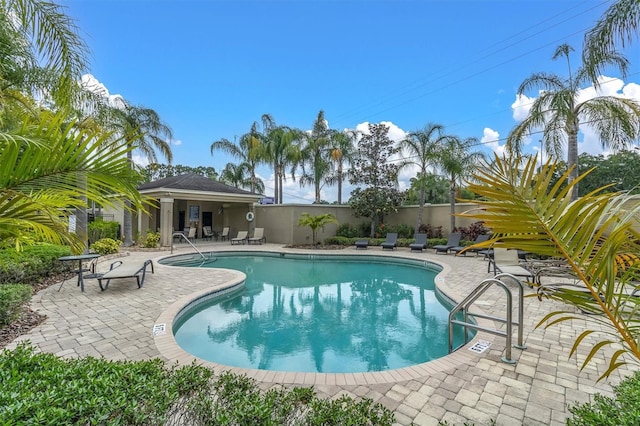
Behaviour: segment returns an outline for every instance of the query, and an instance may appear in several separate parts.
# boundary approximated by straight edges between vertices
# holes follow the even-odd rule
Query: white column
[[[162,247],[170,247],[172,243],[173,222],[174,198],[160,198],[160,225],[161,239],[160,243]]]

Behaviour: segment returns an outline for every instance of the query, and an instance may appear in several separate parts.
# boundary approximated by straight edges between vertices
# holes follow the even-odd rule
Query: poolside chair
[[[368,248],[369,240],[367,239],[360,239],[355,242],[356,249],[366,249]]]
[[[229,232],[230,228],[228,227],[223,227],[222,233],[221,233],[220,237],[221,241],[224,241],[228,239],[229,237]]]
[[[151,273],[154,273],[154,269],[152,260],[132,260],[128,259],[126,260],[119,260],[112,263],[108,272],[103,274],[97,278],[101,291],[105,291],[108,287],[111,280],[114,279],[131,278],[135,277],[136,278],[138,289],[143,286],[146,274],[146,270],[149,265],[151,268]],[[102,280],[106,280],[106,284],[103,286]]]
[[[461,246],[459,245],[448,249],[456,255],[463,253],[462,254],[466,256],[466,252],[473,252],[477,256],[482,249],[476,248],[467,248],[471,246]],[[487,234],[482,234],[477,236],[472,245],[487,241],[491,236]]]
[[[422,252],[423,249],[426,249],[427,243],[427,234],[425,233],[419,233],[415,234],[415,242],[409,245],[411,251],[418,251]]]
[[[383,250],[388,249],[392,250],[396,248],[397,246],[397,240],[398,234],[396,233],[388,233],[387,232],[385,241],[381,244]]]
[[[266,238],[264,235],[264,228],[255,228],[253,237],[252,237],[247,240],[249,244],[255,243],[256,244],[262,244],[262,242],[266,242]]]
[[[448,254],[449,250],[455,247],[459,246],[461,238],[461,233],[451,233],[446,244],[436,245],[433,247],[436,254],[443,253]]]
[[[202,238],[203,240],[207,239],[211,240],[214,236],[214,234],[211,228],[211,226],[203,226],[202,231]]]
[[[190,241],[191,240],[196,238],[196,234],[197,228],[195,227],[192,227],[188,228],[188,233],[187,237]]]
[[[535,282],[535,274],[522,266],[521,266],[518,254],[518,250],[495,247],[493,250],[493,257],[491,260],[494,275],[501,273],[507,273],[518,277],[525,278],[531,282]]]
[[[246,244],[248,235],[248,231],[238,231],[237,236],[230,241],[232,245],[234,244],[238,244],[243,243],[241,244]]]

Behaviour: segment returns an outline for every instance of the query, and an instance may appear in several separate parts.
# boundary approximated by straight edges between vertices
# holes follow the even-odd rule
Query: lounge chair
[[[360,239],[355,242],[356,249],[367,249],[368,247],[369,242],[368,239]]]
[[[481,249],[477,248],[466,248],[470,246],[461,246],[459,245],[448,249],[456,255],[461,253],[466,256],[466,252],[473,252],[477,256]],[[477,236],[473,243],[473,245],[483,242],[487,241],[491,236],[487,234],[482,234]]]
[[[151,273],[154,273],[154,269],[152,260],[139,261],[129,260],[119,260],[111,263],[109,271],[97,277],[101,291],[105,291],[109,287],[110,280],[114,279],[131,278],[135,277],[139,289],[143,286],[147,268],[149,265],[151,268]],[[106,280],[106,284],[103,286],[102,280]]]
[[[396,233],[388,233],[387,232],[385,241],[381,244],[383,250],[388,249],[392,250],[396,248],[397,246],[397,238],[398,234]]]
[[[256,244],[262,244],[262,242],[266,242],[266,238],[264,235],[264,228],[255,228],[253,237],[252,237],[247,240],[249,244],[255,243]]]
[[[188,228],[188,234],[187,238],[190,240],[191,240],[196,238],[196,234],[197,228],[195,227],[192,227]]]
[[[229,232],[230,228],[228,227],[223,227],[222,233],[221,233],[220,237],[221,241],[224,241],[228,239],[229,237]]]
[[[238,244],[243,243],[241,244],[246,244],[248,235],[248,231],[238,231],[237,236],[230,241],[232,245],[234,244]]]
[[[448,240],[446,244],[436,245],[433,248],[435,249],[435,253],[443,253],[448,254],[449,250],[455,247],[459,246],[461,238],[461,234],[456,232],[449,235]]]
[[[518,250],[494,247],[493,252],[493,258],[490,260],[493,267],[494,276],[500,273],[507,273],[517,277],[526,278],[531,282],[535,282],[535,274],[527,269],[520,265]]]
[[[409,248],[410,246],[411,251],[418,251],[422,252],[423,249],[426,249],[427,243],[427,234],[425,233],[418,233],[416,234],[415,235],[415,242],[411,244],[410,244]]]
[[[203,226],[202,231],[202,238],[203,240],[208,239],[210,240],[215,236],[211,228],[211,226]]]

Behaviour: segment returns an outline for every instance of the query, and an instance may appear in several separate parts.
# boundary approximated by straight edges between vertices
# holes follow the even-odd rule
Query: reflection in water
[[[434,271],[408,265],[365,261],[300,260],[274,257],[237,256],[218,258],[214,267],[242,270],[248,275],[244,292],[199,307],[184,317],[174,329],[177,342],[185,350],[201,358],[227,365],[270,370],[316,372],[360,372],[393,369],[421,363],[447,354],[448,312],[436,298],[433,289]],[[462,335],[460,331],[456,337],[457,345],[462,341]]]

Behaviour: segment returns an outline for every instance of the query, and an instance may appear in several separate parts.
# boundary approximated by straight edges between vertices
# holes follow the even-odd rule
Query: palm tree
[[[327,179],[327,184],[337,184],[338,188],[337,200],[338,204],[342,204],[342,190],[343,182],[350,177],[350,170],[345,170],[345,166],[351,162],[357,152],[356,147],[356,143],[360,134],[359,130],[346,130],[342,132],[334,131],[331,136],[330,160],[334,163],[334,174]]]
[[[550,184],[555,178],[556,164],[548,163],[539,170],[534,159],[511,158],[507,159],[496,157],[493,164],[478,168],[474,176],[477,183],[471,183],[469,189],[482,197],[476,201],[482,208],[459,215],[484,222],[487,227],[493,230],[495,237],[483,245],[522,249],[546,257],[564,259],[587,292],[540,287],[538,293],[540,300],[547,297],[569,304],[572,308],[551,312],[539,321],[538,326],[550,327],[587,316],[579,312],[600,314],[588,315],[587,325],[594,322],[607,325],[606,339],[594,344],[583,339],[595,331],[586,329],[576,338],[570,356],[583,344],[590,351],[583,362],[583,368],[592,361],[594,355],[604,347],[618,344],[601,379],[607,376],[618,367],[628,362],[640,363],[640,318],[638,314],[640,299],[629,292],[638,286],[632,280],[637,280],[638,262],[640,255],[640,233],[634,228],[640,208],[628,193],[604,193],[602,187],[572,202],[573,187],[589,172],[571,180],[567,171],[555,186]],[[636,262],[631,268],[625,269],[625,258]]]
[[[312,240],[314,247],[317,243],[317,233],[318,229],[323,229],[326,224],[332,223],[339,224],[336,218],[332,213],[328,213],[312,216],[308,213],[304,212],[306,213],[302,213],[298,221],[298,226],[305,226],[309,227],[312,231]]]
[[[324,115],[324,111],[320,110],[318,114],[313,126],[312,131],[306,135],[306,142],[301,152],[302,160],[303,175],[300,179],[300,185],[303,186],[310,184],[314,184],[315,203],[321,203],[321,187],[330,180],[331,164],[330,160],[331,144],[331,133]]]
[[[640,129],[640,105],[633,100],[611,96],[602,96],[580,101],[580,86],[591,81],[588,67],[580,67],[573,75],[571,68],[569,53],[574,50],[567,44],[562,44],[556,50],[552,59],[566,58],[570,77],[564,79],[554,74],[540,73],[534,74],[525,80],[518,89],[518,95],[522,95],[529,90],[536,88],[540,90],[540,94],[531,107],[528,117],[513,129],[507,139],[507,146],[513,152],[520,153],[522,141],[537,129],[543,128],[543,140],[547,153],[559,159],[565,142],[567,146],[567,164],[572,170],[569,179],[574,180],[578,173],[578,133],[580,124],[588,125],[595,130],[600,137],[603,146],[616,150],[622,149],[633,143]],[[599,58],[602,64],[614,65],[621,69],[626,69],[627,60],[613,51]],[[574,185],[573,200],[578,197],[578,186]]]
[[[587,70],[594,84],[598,83],[597,77],[603,72],[605,63],[604,58],[615,49],[617,41],[621,44],[623,48],[630,45],[637,33],[640,23],[640,3],[636,0],[618,0],[611,5],[594,27],[585,34],[585,39],[583,53],[583,62],[586,64]]]
[[[0,2],[0,61],[2,68],[0,75],[0,106],[4,103],[2,99],[7,90],[17,89],[29,94],[37,93],[41,96],[46,93],[58,108],[68,108],[75,98],[77,83],[81,74],[87,67],[87,46],[77,33],[73,20],[62,12],[60,6],[50,2],[35,0],[8,0]]]
[[[81,252],[85,246],[82,237],[68,230],[68,213],[86,204],[86,198],[105,206],[114,206],[118,199],[115,195],[125,197],[137,208],[145,208],[136,187],[141,175],[132,170],[124,154],[121,140],[114,140],[107,134],[96,134],[78,127],[77,122],[69,122],[64,114],[54,115],[44,110],[36,120],[26,115],[20,119],[26,124],[13,130],[3,131],[0,140],[0,239],[14,238],[18,243],[25,234],[35,235],[35,240],[43,240],[55,243],[70,243],[75,252]],[[84,185],[78,186],[78,180],[84,181]]]
[[[295,168],[300,159],[300,150],[299,143],[302,134],[299,130],[284,126],[276,126],[272,119],[266,129],[265,144],[263,154],[266,161],[270,162],[273,168],[275,185],[274,192],[274,204],[281,204],[283,201],[283,182],[286,178],[286,168],[291,167],[292,178],[295,178],[294,174]]]
[[[133,156],[134,150],[142,153],[151,162],[157,162],[156,149],[171,163],[172,157],[170,142],[173,136],[171,128],[161,120],[157,112],[152,109],[141,106],[135,106],[131,105],[123,99],[120,107],[110,107],[103,111],[106,115],[106,120],[108,128],[115,130],[122,138],[126,151],[126,156],[132,168],[134,167]],[[123,219],[124,247],[133,245],[132,232],[132,218],[129,202],[125,200],[125,207]]]
[[[241,136],[238,145],[225,138],[213,142],[210,147],[211,156],[218,150],[229,154],[247,164],[248,166],[250,178],[250,191],[256,193],[257,187],[256,166],[262,162],[263,149],[262,142],[263,137],[258,130],[258,123],[254,121],[249,132]]]
[[[457,193],[459,186],[472,172],[478,163],[484,159],[484,155],[480,152],[471,152],[471,148],[478,145],[479,141],[473,137],[462,139],[456,136],[447,136],[440,147],[437,157],[438,165],[440,169],[446,176],[449,182],[450,218],[451,233],[455,228],[455,205]]]
[[[253,183],[256,185],[256,190],[260,193],[264,193],[264,184],[262,180],[258,178],[253,182],[250,175],[249,170],[251,166],[247,163],[233,164],[235,163],[227,163],[221,174],[220,179],[221,182],[228,184],[237,188],[246,189],[250,188]]]
[[[428,166],[435,166],[440,147],[445,142],[446,136],[441,135],[444,128],[441,124],[429,123],[422,130],[409,133],[405,139],[400,142],[400,145],[407,155],[402,167],[410,165],[417,166],[418,170],[416,181],[419,187],[419,206],[417,218],[416,231],[421,227],[427,186]]]

